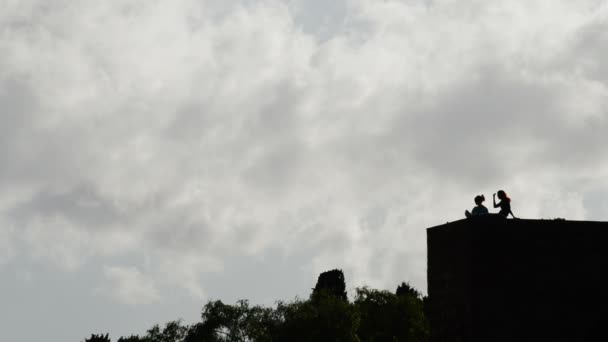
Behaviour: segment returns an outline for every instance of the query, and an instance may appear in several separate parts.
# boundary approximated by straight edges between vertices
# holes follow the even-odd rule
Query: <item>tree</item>
[[[356,334],[359,321],[355,307],[343,299],[344,298],[324,289],[318,291],[314,296],[314,300],[296,300],[288,303],[278,302],[276,309],[257,306],[251,307],[247,300],[240,300],[234,305],[225,304],[220,301],[212,301],[206,304],[202,313],[202,322],[191,326],[184,341],[189,342],[303,342],[307,341],[355,342],[359,341]]]
[[[291,303],[278,303],[277,310],[282,321],[276,336],[276,341],[305,342],[311,341],[328,342],[359,342],[356,332],[359,324],[359,316],[354,306],[341,298],[324,291],[316,293],[313,300],[304,301],[296,300]]]
[[[120,337],[117,342],[147,342],[145,339],[145,338],[140,337],[137,335],[132,335],[128,337]]]
[[[247,300],[239,300],[233,305],[225,304],[221,301],[209,301],[202,309],[201,322],[188,326],[182,325],[180,321],[171,321],[163,326],[155,325],[149,329],[144,336],[121,337],[117,342],[310,342],[425,342],[429,340],[429,326],[425,314],[425,306],[428,306],[428,298],[422,298],[420,293],[408,284],[404,282],[399,285],[394,293],[366,288],[357,288],[354,303],[348,301],[343,271],[335,269],[321,274],[308,300],[296,299],[290,302],[278,302],[276,308],[259,306],[251,306]],[[93,335],[85,342],[111,342],[107,335]]]
[[[200,341],[219,342],[244,342],[248,341],[271,342],[279,323],[279,319],[276,315],[276,311],[271,308],[266,308],[259,306],[250,307],[248,301],[244,300],[240,300],[234,305],[229,305],[225,304],[220,301],[212,301],[206,304],[202,313],[202,323],[195,324],[190,328],[184,342],[196,342]]]
[[[292,341],[296,342],[303,341],[328,341],[355,342],[359,341],[356,333],[359,322],[359,317],[354,306],[348,302],[343,271],[335,269],[320,274],[309,300],[305,301],[296,299],[293,303],[279,302],[276,310],[281,322],[277,330],[275,341]]]
[[[418,291],[409,285],[409,283],[403,282],[397,287],[396,291],[396,295],[399,296],[410,296],[416,298],[420,298],[423,296]]]
[[[428,324],[424,315],[424,308],[422,300],[416,291],[412,292],[405,288],[397,295],[387,291],[382,291],[370,289],[365,288],[358,288],[354,304],[356,306],[361,318],[361,324],[358,330],[358,335],[362,341],[367,342],[389,341],[410,342],[416,342],[427,341],[429,336],[429,331]]]
[[[109,339],[109,334],[104,335],[102,334],[92,334],[90,338],[85,338],[85,342],[111,342],[110,337]]]
[[[158,324],[153,326],[152,328],[148,330],[144,338],[140,338],[140,341],[149,342],[179,342],[183,341],[188,331],[188,327],[181,325],[181,321],[177,320],[178,321],[171,321],[165,324],[164,328],[162,330]]]
[[[319,293],[324,292],[331,295],[335,296],[343,300],[343,301],[347,301],[347,295],[344,275],[342,270],[335,269],[325,272],[321,273],[318,278],[317,283],[315,287],[311,296],[314,299]]]

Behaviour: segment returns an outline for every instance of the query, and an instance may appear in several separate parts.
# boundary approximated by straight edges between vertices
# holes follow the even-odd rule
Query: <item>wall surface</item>
[[[608,326],[608,294],[608,223],[579,221],[504,219],[495,215],[458,221],[427,229],[429,314],[435,341],[598,341],[599,336]]]

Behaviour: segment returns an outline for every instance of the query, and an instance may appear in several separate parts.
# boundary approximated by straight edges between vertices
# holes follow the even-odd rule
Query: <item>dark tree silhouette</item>
[[[341,298],[323,291],[319,291],[315,296],[314,300],[303,301],[299,300],[287,304],[283,303],[279,303],[277,310],[283,322],[279,329],[276,341],[295,342],[306,342],[310,341],[331,342],[337,341],[350,342],[358,342],[357,331],[359,323],[359,316],[354,306]]]
[[[142,338],[137,335],[132,335],[128,337],[120,337],[117,342],[146,342],[146,338]]]
[[[330,271],[324,272],[319,275],[317,283],[313,291],[312,296],[313,300],[317,296],[322,292],[335,296],[347,302],[347,295],[344,275],[342,270],[335,269]]]
[[[407,291],[402,292],[398,295],[386,291],[382,291],[365,288],[358,288],[354,304],[356,306],[361,318],[361,324],[358,331],[358,335],[361,341],[377,342],[382,341],[398,341],[402,342],[413,341],[427,341],[429,333],[429,327],[423,312],[423,303],[417,292]]]
[[[343,272],[336,269],[320,274],[316,285],[308,300],[296,299],[289,302],[278,302],[276,307],[251,306],[247,300],[239,300],[233,306],[219,301],[209,301],[202,309],[201,322],[188,326],[182,325],[180,321],[171,321],[163,326],[155,325],[142,336],[121,337],[117,342],[307,342],[311,341],[320,342],[407,342],[411,341],[422,342],[428,341],[428,326],[424,314],[421,294],[406,283],[399,284],[395,295],[388,291],[381,291],[364,288],[358,288],[354,303],[348,302]],[[85,342],[111,342],[107,335],[93,335]]]
[[[109,339],[109,334],[104,334],[106,335],[100,334],[92,334],[90,338],[86,338],[85,341],[86,342],[111,342],[110,337]]]
[[[296,300],[289,303],[279,302],[276,309],[257,306],[250,307],[248,301],[242,300],[233,305],[224,304],[220,301],[211,301],[205,305],[202,315],[202,322],[191,326],[183,342],[281,342],[334,341],[357,342],[356,332],[358,324],[358,315],[353,305],[335,296],[322,291],[316,296],[316,302],[309,300]]]
[[[147,332],[143,340],[143,341],[148,342],[181,342],[184,338],[188,331],[188,327],[181,325],[181,320],[167,322],[162,330],[159,325],[155,325],[150,329]]]
[[[218,340],[215,336],[214,330],[206,329],[203,323],[197,323],[192,325],[189,330],[183,342],[214,342]]]
[[[422,298],[421,294],[417,290],[412,287],[407,282],[403,282],[397,287],[396,291],[396,295],[399,296],[411,296],[415,298]]]
[[[271,342],[276,331],[279,321],[275,309],[258,306],[249,307],[249,301],[241,300],[234,305],[229,305],[225,304],[220,301],[212,301],[206,304],[202,313],[202,323],[195,324],[190,328],[184,342],[190,342],[200,341],[219,342],[244,342],[248,341]]]

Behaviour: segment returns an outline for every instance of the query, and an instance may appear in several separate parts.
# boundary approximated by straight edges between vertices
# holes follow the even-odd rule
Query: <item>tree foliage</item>
[[[128,337],[120,337],[117,342],[145,342],[145,339],[140,337],[137,335],[132,335]]]
[[[417,292],[402,292],[398,295],[389,292],[365,288],[358,288],[354,303],[361,317],[361,324],[358,331],[358,335],[362,341],[376,342],[383,341],[391,341],[410,342],[427,341],[429,336],[429,326],[423,311],[424,308],[422,299]]]
[[[244,300],[240,300],[234,305],[227,305],[220,301],[211,301],[203,308],[202,317],[202,322],[192,326],[186,337],[185,342],[205,341],[214,342],[243,342],[252,341],[269,342],[273,341],[273,336],[279,321],[275,309],[258,306],[251,307],[248,301]]]
[[[409,285],[409,283],[403,282],[397,287],[396,291],[396,295],[399,296],[410,296],[414,298],[422,298],[422,295],[414,288]]]
[[[291,303],[278,303],[277,310],[282,320],[282,324],[279,328],[278,332],[277,341],[295,341],[293,342],[318,341],[355,342],[359,340],[356,333],[359,323],[359,316],[352,304],[345,301],[340,297],[329,294],[325,292],[320,292],[315,295],[314,301],[310,300],[305,301],[297,300]]]
[[[109,334],[104,335],[102,334],[92,334],[90,338],[86,338],[85,341],[86,342],[111,342],[110,337],[109,339]]]
[[[424,314],[423,298],[420,293],[406,283],[400,283],[395,293],[367,288],[358,288],[353,302],[349,302],[347,297],[344,276],[341,270],[332,270],[321,274],[308,300],[296,299],[289,302],[278,302],[276,307],[253,306],[246,300],[239,300],[233,305],[224,303],[218,300],[209,302],[203,307],[200,322],[187,326],[178,321],[167,322],[163,327],[155,325],[142,336],[121,337],[118,342],[305,342],[311,341],[322,342],[428,342],[429,334],[428,322]],[[110,342],[108,335],[93,335],[85,342]]]
[[[182,323],[179,320],[175,321],[171,321],[165,324],[165,326],[161,329],[160,325],[155,325],[147,331],[147,333],[142,341],[149,342],[179,342],[183,341],[188,331],[188,327],[180,324]]]
[[[312,297],[313,299],[321,293],[326,293],[332,295],[345,301],[347,301],[347,295],[344,275],[342,270],[335,269],[325,272],[321,273],[318,278],[316,286],[313,290]]]

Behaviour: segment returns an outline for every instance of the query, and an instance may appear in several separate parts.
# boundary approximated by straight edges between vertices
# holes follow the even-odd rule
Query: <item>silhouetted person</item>
[[[465,216],[468,218],[474,216],[488,215],[488,209],[482,204],[485,200],[485,196],[483,195],[479,195],[474,198],[474,201],[476,205],[476,207],[474,207],[470,213],[467,209],[465,212]]]
[[[510,213],[514,219],[515,217],[511,209],[511,205],[510,204],[511,200],[503,190],[499,190],[497,193],[493,194],[493,202],[494,208],[500,208],[500,210],[498,214],[506,218],[507,218]],[[496,203],[496,196],[500,199],[500,203]]]

